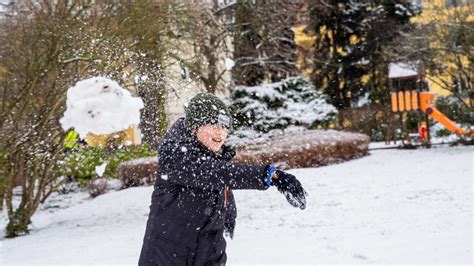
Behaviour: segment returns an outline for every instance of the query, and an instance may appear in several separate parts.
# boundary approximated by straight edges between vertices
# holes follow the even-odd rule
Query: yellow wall
[[[430,1],[422,1],[422,13],[416,17],[412,18],[412,22],[421,24],[436,23],[447,23],[453,20],[455,14],[462,14],[462,16],[466,16],[466,21],[474,21],[474,17],[472,5],[474,4],[467,5],[468,0],[457,0],[457,3],[461,4],[457,7],[446,7],[446,0],[432,0]],[[427,70],[426,80],[430,83],[429,89],[438,95],[451,95],[450,91],[443,89],[442,83],[452,84],[451,76],[446,73],[439,75],[431,75]],[[452,70],[456,67],[453,61],[452,55],[445,54],[436,59],[437,60],[445,64],[447,68]],[[434,40],[429,44],[433,47],[442,47],[443,43]],[[469,63],[467,58],[461,57],[461,61],[463,65],[467,66]]]
[[[312,63],[311,57],[306,57],[305,55],[306,53],[313,54],[315,41],[316,41],[317,37],[313,35],[305,33],[306,25],[301,25],[292,28],[294,35],[295,44],[300,47],[297,53],[296,61],[296,65],[297,69],[302,70],[305,75],[309,75],[313,74],[313,69],[306,67]]]
[[[128,129],[110,134],[100,134],[102,135],[88,134],[85,139],[85,140],[89,146],[96,147],[104,147],[107,145],[107,141],[115,136],[120,138],[118,143],[122,145],[130,145],[134,144],[136,145],[141,144],[140,132],[137,126],[131,125]]]
[[[434,22],[441,22],[449,21],[455,12],[460,12],[468,14],[468,21],[473,21],[474,19],[473,4],[466,6],[467,0],[456,0],[460,3],[465,4],[458,7],[445,8],[445,0],[433,0],[429,1],[422,1],[423,10],[421,14],[413,18],[411,22],[423,24]],[[296,44],[299,48],[296,60],[296,67],[302,71],[305,75],[311,75],[318,71],[307,67],[311,65],[312,62],[310,58],[305,56],[305,53],[311,53],[314,49],[314,45],[317,38],[315,35],[309,33],[305,33],[306,27],[304,24],[293,28],[295,35],[294,39]],[[432,75],[428,72],[425,79],[430,83],[430,90],[438,95],[448,95],[452,93],[442,88],[441,84],[446,83],[451,84],[451,78],[448,74],[440,75]],[[446,64],[448,68],[455,68],[454,64],[448,62],[453,62],[449,55],[446,55],[441,58],[436,59]],[[468,59],[466,58],[461,58],[462,64],[469,64]],[[434,47],[442,45],[442,44],[435,41],[430,44]],[[357,43],[359,41],[355,35],[353,39],[351,36],[351,42]],[[369,76],[364,76],[362,81],[365,83],[369,80]]]

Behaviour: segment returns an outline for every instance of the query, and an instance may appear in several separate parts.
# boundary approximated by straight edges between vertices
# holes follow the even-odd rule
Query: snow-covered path
[[[228,264],[316,264],[333,263],[356,264],[462,264],[471,265],[473,261],[473,183],[474,147],[448,147],[414,150],[374,150],[370,156],[341,164],[309,169],[295,169],[290,172],[299,177],[309,194],[307,210],[302,211],[291,207],[275,189],[266,192],[246,191],[236,191],[238,218],[235,239],[228,242]],[[141,245],[152,187],[140,187],[109,193],[92,200],[79,193],[68,195],[72,206],[68,208],[45,208],[33,217],[34,230],[30,235],[13,239],[4,239],[0,244],[0,265],[20,263],[30,265],[37,263],[76,264],[136,264]],[[62,204],[56,203],[52,200],[49,205]]]

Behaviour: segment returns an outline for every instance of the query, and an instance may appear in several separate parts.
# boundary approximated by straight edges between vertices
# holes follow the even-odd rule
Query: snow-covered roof
[[[390,63],[389,66],[389,78],[398,78],[407,77],[418,76],[419,74],[415,65],[406,63]]]

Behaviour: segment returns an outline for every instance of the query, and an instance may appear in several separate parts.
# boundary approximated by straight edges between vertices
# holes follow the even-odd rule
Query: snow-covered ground
[[[249,191],[236,191],[238,218],[235,239],[228,242],[228,264],[373,264],[460,264],[473,265],[473,156],[474,147],[437,147],[430,149],[406,150],[373,150],[369,156],[345,163],[318,168],[295,169],[290,172],[299,177],[309,194],[307,209],[303,211],[291,207],[275,189],[263,192]],[[141,246],[152,188],[147,186],[108,193],[95,199],[89,199],[85,193],[68,194],[65,198],[54,197],[33,217],[34,229],[29,235],[12,239],[3,239],[0,245],[0,265],[15,264],[136,264]]]

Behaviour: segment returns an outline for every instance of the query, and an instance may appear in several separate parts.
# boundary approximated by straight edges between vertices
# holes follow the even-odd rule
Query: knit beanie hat
[[[231,118],[230,113],[224,102],[214,95],[210,93],[200,93],[193,97],[190,101],[185,109],[185,122],[188,129],[192,129],[197,128],[204,125],[208,125],[221,124],[230,130],[231,124]]]

